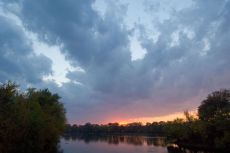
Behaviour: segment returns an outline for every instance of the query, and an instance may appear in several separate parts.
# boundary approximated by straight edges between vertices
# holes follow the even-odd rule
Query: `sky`
[[[230,87],[230,0],[146,0],[57,0],[53,1],[43,0],[0,0],[0,83],[10,80],[20,84],[21,88],[35,87],[39,89],[46,88],[60,95],[66,109],[67,118],[69,123],[83,124],[87,122],[98,123],[118,122],[122,123],[131,122],[149,122],[163,120],[181,115],[184,110],[195,111],[205,97],[213,91]]]

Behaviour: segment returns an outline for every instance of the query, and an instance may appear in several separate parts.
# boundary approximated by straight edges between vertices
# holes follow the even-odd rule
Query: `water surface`
[[[100,136],[90,135],[88,136],[82,136],[66,137],[62,139],[61,140],[61,147],[63,151],[63,153],[168,153],[164,138],[160,137],[138,136]]]

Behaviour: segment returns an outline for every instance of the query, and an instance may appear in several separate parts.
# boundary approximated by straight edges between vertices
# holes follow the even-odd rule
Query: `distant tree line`
[[[65,110],[62,103],[59,102],[60,97],[56,94],[52,94],[48,89],[41,90],[37,90],[33,88],[28,89],[26,92],[22,92],[15,83],[9,82],[0,85],[0,153],[52,153],[57,152],[57,144],[59,140],[60,135],[62,135],[65,127]]]
[[[158,122],[148,123],[145,125],[139,122],[133,122],[135,123],[130,123],[126,125],[119,125],[119,123],[111,123],[104,125],[102,125],[87,123],[84,125],[78,125],[74,124],[74,125],[67,124],[66,126],[66,130],[65,134],[77,134],[81,133],[90,134],[148,134],[160,136],[164,135],[164,129],[166,125],[166,122]]]
[[[178,118],[173,121],[163,122],[164,121],[158,122],[148,123],[144,125],[138,122],[125,125],[120,125],[117,123],[110,123],[106,125],[102,125],[87,123],[84,125],[73,125],[67,124],[65,134],[116,134],[145,134],[159,136],[165,136],[170,142],[178,144],[179,146],[195,150],[218,151],[223,151],[230,150],[230,90],[220,90],[209,94],[207,98],[201,102],[201,104],[198,108],[198,112],[197,116],[192,116],[188,111],[184,111],[185,119]]]

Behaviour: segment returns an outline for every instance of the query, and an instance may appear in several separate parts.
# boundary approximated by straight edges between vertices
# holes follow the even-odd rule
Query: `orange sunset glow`
[[[180,118],[184,119],[185,117],[183,112],[177,112],[175,113],[170,114],[166,115],[165,115],[154,117],[148,117],[132,118],[124,120],[119,120],[114,122],[120,123],[118,124],[122,125],[126,125],[130,123],[137,122],[141,122],[143,124],[155,122],[166,121],[172,121],[178,118]],[[188,112],[195,117],[197,117],[197,110],[193,110],[191,111]]]

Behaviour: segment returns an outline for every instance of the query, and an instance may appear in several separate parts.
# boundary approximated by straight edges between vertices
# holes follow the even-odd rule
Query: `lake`
[[[74,136],[68,137],[66,136],[65,138],[61,139],[60,146],[63,151],[63,153],[168,153],[166,143],[165,144],[165,139],[161,137],[139,136],[117,136],[119,135],[113,136],[101,136],[89,135],[87,136]]]

